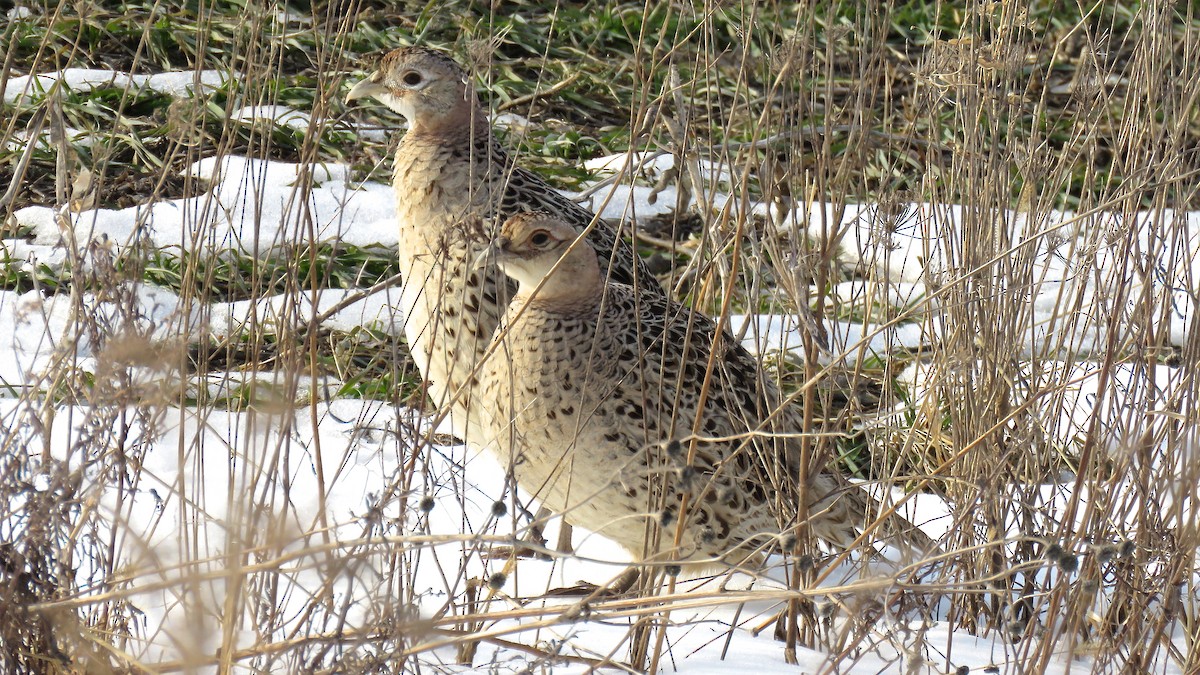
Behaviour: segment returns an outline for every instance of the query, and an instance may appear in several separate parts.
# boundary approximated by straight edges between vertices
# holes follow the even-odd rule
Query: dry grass
[[[686,196],[675,219],[640,223],[643,253],[656,259],[677,296],[711,314],[751,310],[798,315],[806,355],[772,360],[782,384],[805,405],[809,449],[864,479],[946,498],[945,557],[923,577],[843,589],[758,591],[753,599],[813,610],[800,640],[829,648],[849,665],[886,612],[917,618],[939,603],[958,629],[1006,635],[1006,657],[1037,673],[1057,654],[1090,656],[1097,672],[1200,669],[1195,653],[1196,437],[1198,334],[1173,304],[1195,296],[1196,227],[1171,212],[1198,208],[1200,21],[1190,3],[976,3],[965,9],[939,3],[743,4],[565,6],[435,3],[403,10],[352,0],[293,7],[299,20],[280,20],[278,4],[129,5],[126,12],[47,0],[0,30],[5,59],[0,94],[16,75],[74,66],[109,66],[126,73],[215,68],[234,76],[219,89],[180,99],[115,86],[6,104],[0,119],[0,213],[7,237],[24,238],[12,214],[29,204],[115,207],[205,193],[209,185],[176,173],[199,158],[235,154],[301,162],[348,161],[361,179],[386,180],[390,141],[358,139],[342,122],[395,124],[383,114],[342,108],[343,82],[362,76],[361,56],[405,42],[441,44],[473,60],[497,107],[530,117],[530,131],[507,138],[529,164],[569,188],[586,177],[578,161],[613,150],[665,151],[683,168],[663,181]],[[428,530],[434,500],[483,501],[460,466],[439,474],[427,430],[405,412],[421,390],[400,337],[375,328],[331,333],[302,318],[303,290],[383,287],[395,272],[392,252],[328,242],[276,243],[268,256],[154,249],[141,234],[115,248],[65,228],[63,265],[0,264],[0,286],[65,303],[70,316],[34,380],[7,383],[0,496],[0,671],[44,673],[196,671],[414,672],[440,663],[448,645],[467,657],[480,641],[528,653],[533,668],[565,662],[667,666],[661,631],[673,608],[731,606],[748,599],[736,593],[672,594],[658,586],[635,598],[595,601],[587,610],[610,621],[642,619],[651,641],[604,657],[527,639],[527,631],[580,621],[580,613],[500,602],[470,571],[485,551],[531,523],[513,497],[457,535]],[[329,522],[324,489],[298,495],[290,486],[298,465],[329,487],[345,465],[369,449],[389,458],[358,522]],[[170,663],[132,658],[144,631],[137,593],[155,584],[177,590],[191,620]],[[894,347],[852,362],[821,357],[834,319],[859,321],[866,331],[916,325],[928,336],[920,350]],[[281,317],[263,317],[223,340],[189,331],[179,315],[272,292],[286,297]],[[323,423],[321,399],[335,395],[382,399],[384,412],[345,421],[355,435],[342,456],[326,456],[305,429]],[[433,545],[462,548],[462,567],[441,569],[443,610],[419,615],[417,578]],[[238,106],[289,104],[321,120],[307,131],[229,119]],[[133,495],[150,492],[172,505],[174,541],[143,540]],[[898,241],[916,233],[928,243],[915,267],[925,295],[896,303]],[[167,319],[146,317],[130,282],[170,287],[185,312]],[[158,483],[149,453],[177,445],[181,479]],[[1086,426],[1062,433],[1081,385],[1094,394]],[[714,202],[718,192],[775,204],[768,217]],[[203,444],[188,428],[232,430],[233,445]],[[1047,282],[1047,250],[1069,265],[1069,283]],[[800,232],[814,201],[828,203],[826,222]],[[222,512],[222,542],[205,541],[209,513]],[[722,183],[704,180],[701,159],[729,171]],[[842,212],[875,203],[857,230]],[[227,486],[210,485],[213,465],[228,461]],[[241,369],[270,372],[249,384],[227,373]],[[46,312],[45,306],[9,303],[3,311]],[[9,143],[23,134],[46,134],[44,144]],[[336,375],[332,392],[307,379]],[[215,388],[196,384],[217,372]]]

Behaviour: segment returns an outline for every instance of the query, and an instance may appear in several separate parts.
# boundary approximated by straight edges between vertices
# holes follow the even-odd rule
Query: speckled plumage
[[[451,426],[457,435],[468,440],[475,415],[471,401],[473,386],[469,379],[489,341],[514,288],[491,264],[478,269],[473,266],[474,248],[482,236],[471,225],[535,209],[547,210],[580,231],[594,219],[592,213],[558,193],[534,174],[516,166],[492,136],[490,126],[463,69],[443,53],[419,47],[405,47],[386,54],[374,75],[353,87],[346,100],[374,97],[406,117],[410,126],[400,143],[395,158],[393,185],[395,189],[400,236],[399,254],[404,282],[400,309],[405,313],[405,335],[436,407],[444,410],[448,401]],[[588,239],[610,267],[613,278],[661,294],[661,289],[632,249],[603,221],[592,229]]]
[[[510,464],[520,485],[571,523],[606,535],[641,559],[668,557],[701,564],[719,561],[739,562],[774,542],[795,513],[777,505],[799,503],[795,487],[800,465],[798,443],[780,434],[801,432],[803,423],[791,405],[779,409],[780,396],[748,352],[710,320],[656,294],[639,291],[619,282],[605,282],[586,241],[564,254],[575,238],[574,229],[542,213],[510,218],[493,244],[500,267],[520,285],[497,334],[495,351],[480,373],[481,407],[493,412],[485,427],[493,448]],[[835,474],[813,471],[808,484],[809,526],[816,536],[841,548],[851,544],[873,505],[867,495]],[[647,522],[663,524],[660,543],[646,542]],[[673,540],[680,517],[684,519],[677,548]],[[688,458],[692,438],[699,439],[690,464]]]

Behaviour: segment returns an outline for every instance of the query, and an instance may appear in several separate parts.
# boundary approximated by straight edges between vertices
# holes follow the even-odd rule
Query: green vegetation
[[[981,144],[1013,153],[1034,145],[1055,170],[1053,190],[1062,206],[1075,207],[1099,181],[1138,179],[1114,160],[1123,111],[1118,91],[1094,87],[1096,69],[1123,75],[1137,50],[1144,20],[1131,4],[1105,3],[1083,8],[1069,3],[988,4],[974,11],[937,3],[912,2],[878,6],[866,14],[859,3],[836,2],[807,7],[778,2],[682,12],[663,4],[645,13],[641,4],[584,3],[563,8],[516,1],[500,12],[464,0],[400,9],[351,0],[276,11],[236,2],[202,10],[192,4],[167,9],[156,3],[123,2],[118,10],[81,3],[47,6],[9,24],[0,38],[14,72],[44,72],[66,67],[105,67],[135,74],[208,67],[233,74],[233,83],[197,101],[198,113],[166,96],[106,89],[65,96],[61,107],[68,124],[84,130],[106,130],[92,149],[78,148],[83,165],[107,175],[112,193],[99,195],[99,206],[114,205],[138,177],[175,169],[195,153],[234,152],[274,158],[349,161],[373,170],[388,146],[365,142],[337,124],[326,125],[316,137],[288,128],[224,123],[231,105],[280,104],[339,118],[344,81],[364,76],[373,55],[401,44],[419,42],[448,49],[475,66],[494,106],[532,117],[534,130],[516,143],[530,164],[569,187],[584,179],[570,162],[628,148],[630,123],[666,103],[659,115],[679,116],[662,94],[676,72],[686,101],[689,142],[701,151],[711,144],[762,139],[782,129],[801,133],[779,147],[826,173],[858,175],[848,196],[861,201],[900,190],[923,190],[922,177],[943,172],[964,146]],[[990,80],[994,98],[975,112],[975,129],[956,124],[968,93],[963,83]],[[47,202],[52,193],[35,179],[11,206]],[[10,179],[19,152],[0,150],[0,181]],[[1195,27],[1197,18],[1166,17],[1174,36]],[[30,174],[44,176],[52,173],[52,157],[39,152]],[[1027,176],[1014,166],[1010,198],[1015,206]],[[18,108],[10,129],[26,126],[35,106]],[[1172,199],[1181,208],[1194,206],[1194,192],[1173,190]],[[1188,126],[1181,144],[1200,144],[1200,122]],[[659,124],[638,145],[669,142]],[[1104,153],[1079,154],[1081,136]],[[1097,106],[1088,98],[1107,93]]]

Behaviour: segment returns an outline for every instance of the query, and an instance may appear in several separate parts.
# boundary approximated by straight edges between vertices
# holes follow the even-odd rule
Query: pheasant
[[[709,319],[657,294],[606,278],[588,241],[578,241],[576,229],[547,212],[510,217],[486,254],[520,285],[493,341],[494,356],[483,363],[478,390],[481,407],[490,412],[483,425],[485,443],[512,469],[519,484],[568,522],[598,532],[620,544],[639,561],[677,561],[693,566],[751,563],[773,546],[789,541],[801,493],[807,496],[807,526],[816,537],[839,548],[848,548],[880,509],[871,497],[839,475],[813,466],[804,490],[796,489],[802,457],[794,434],[804,429],[802,416],[788,404],[742,345]],[[928,541],[917,531],[909,534],[923,545]]]
[[[346,102],[372,97],[406,118],[410,126],[396,150],[393,181],[399,227],[400,270],[403,277],[401,296],[405,335],[434,405],[447,413],[453,434],[471,443],[471,427],[478,414],[473,402],[474,384],[470,379],[515,287],[493,265],[473,268],[472,242],[481,238],[471,225],[532,210],[548,211],[578,232],[588,228],[588,239],[611,278],[661,296],[662,289],[633,249],[614,229],[583,207],[562,195],[533,173],[516,165],[492,135],[489,121],[462,67],[441,52],[421,47],[403,47],[384,55],[375,73],[350,89]]]

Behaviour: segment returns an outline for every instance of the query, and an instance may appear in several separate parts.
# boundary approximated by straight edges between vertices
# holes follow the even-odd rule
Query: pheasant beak
[[[477,270],[487,266],[491,262],[506,258],[507,248],[511,243],[508,237],[502,236],[498,236],[491,241],[488,246],[479,252],[472,264],[472,269]]]
[[[353,86],[346,96],[345,101],[347,104],[353,101],[364,98],[375,97],[387,92],[387,88],[383,85],[375,82],[374,76],[360,81]]]

